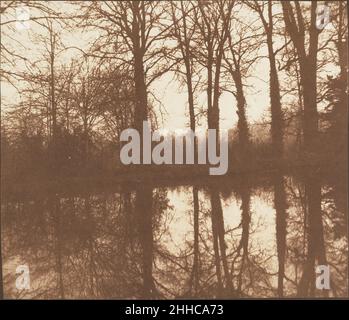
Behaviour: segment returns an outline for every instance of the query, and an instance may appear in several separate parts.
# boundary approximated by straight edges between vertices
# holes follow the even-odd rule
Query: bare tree
[[[263,25],[266,36],[266,41],[268,49],[268,54],[270,70],[269,75],[270,75],[269,86],[271,110],[271,134],[273,147],[275,154],[275,159],[281,159],[283,154],[283,119],[281,103],[280,85],[276,62],[276,54],[283,48],[276,50],[274,49],[273,40],[274,37],[273,28],[275,21],[273,14],[273,2],[266,2],[255,1],[251,6],[258,14]],[[265,17],[264,12],[265,5],[267,5],[267,17]]]
[[[318,122],[317,99],[317,82],[316,78],[317,72],[317,59],[319,30],[316,26],[316,14],[317,2],[310,3],[310,20],[309,25],[306,19],[306,15],[309,11],[305,8],[301,8],[301,4],[294,0],[294,6],[290,0],[285,2],[281,2],[283,11],[286,30],[289,35],[296,50],[299,64],[300,78],[302,89],[302,94],[304,106],[304,143],[307,152],[313,152],[318,145]]]
[[[148,99],[148,91],[151,84],[158,78],[171,69],[172,66],[161,62],[166,59],[169,49],[162,44],[171,25],[164,26],[161,22],[165,14],[163,5],[158,2],[134,1],[125,1],[121,2],[105,2],[86,4],[82,4],[85,13],[82,25],[86,27],[91,27],[101,30],[102,34],[98,39],[92,49],[93,55],[105,59],[115,59],[121,64],[129,64],[133,73],[133,77],[135,92],[135,114],[134,125],[141,133],[143,121],[148,119],[150,113]]]
[[[226,43],[229,35],[231,16],[235,1],[225,1],[221,0],[216,2],[204,1],[199,2],[199,11],[194,11],[195,15],[195,20],[197,27],[197,48],[201,48],[195,52],[197,59],[206,69],[207,73],[207,111],[208,129],[219,129],[219,98],[221,94],[221,89],[220,85],[222,62]]]
[[[284,142],[283,144],[284,126],[284,122],[281,104],[281,98],[279,78],[276,62],[276,55],[282,48],[275,50],[273,45],[274,39],[274,23],[275,21],[273,13],[273,2],[264,2],[254,1],[254,3],[249,5],[258,13],[266,35],[266,41],[268,49],[269,66],[270,68],[269,77],[269,88],[271,111],[271,133],[273,152],[275,155],[274,160],[278,162],[282,160],[283,156]],[[278,260],[279,265],[278,280],[278,295],[283,298],[284,290],[285,265],[286,243],[286,214],[286,198],[284,184],[284,180],[282,174],[275,174],[273,178],[274,186],[274,205],[276,213],[276,236]],[[267,6],[267,17],[264,16],[265,6]]]

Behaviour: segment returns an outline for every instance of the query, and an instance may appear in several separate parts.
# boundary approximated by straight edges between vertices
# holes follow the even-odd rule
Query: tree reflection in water
[[[260,181],[245,179],[234,184],[229,181],[199,185],[175,187],[160,187],[146,183],[135,186],[118,186],[117,191],[79,192],[68,194],[52,193],[45,196],[5,197],[2,204],[2,220],[4,288],[5,297],[18,298],[138,298],[155,299],[192,297],[207,298],[273,297],[299,297],[347,296],[347,261],[348,257],[346,196],[345,185],[339,181],[326,181],[314,172],[309,172],[303,181],[294,176],[284,176],[276,173]],[[315,267],[320,264],[329,264],[331,272],[331,290],[326,292],[315,288]],[[15,269],[18,264],[27,264],[30,270],[31,290],[19,292],[15,287]]]

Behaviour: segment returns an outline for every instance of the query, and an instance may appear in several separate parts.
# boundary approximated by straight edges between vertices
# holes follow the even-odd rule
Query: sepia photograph
[[[1,195],[0,300],[132,300],[123,314],[158,317],[166,311],[153,304],[145,309],[137,305],[137,300],[205,300],[182,311],[174,304],[167,314],[223,314],[224,305],[211,303],[220,300],[349,299],[348,250],[348,9],[346,1],[180,0],[147,1],[0,1],[1,49]]]

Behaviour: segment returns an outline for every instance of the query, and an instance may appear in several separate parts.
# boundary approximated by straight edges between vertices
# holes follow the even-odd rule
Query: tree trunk
[[[317,100],[317,81],[316,77],[317,73],[317,62],[318,40],[319,31],[316,27],[316,10],[317,4],[315,1],[311,2],[311,19],[309,29],[309,49],[307,54],[305,44],[305,24],[299,2],[295,2],[298,24],[295,19],[293,9],[291,3],[287,1],[283,1],[282,4],[286,29],[289,34],[296,49],[299,62],[300,72],[300,81],[302,88],[302,93],[304,105],[303,123],[304,137],[304,147],[308,155],[312,155],[316,152],[318,145],[318,123]]]
[[[194,256],[193,269],[194,287],[194,291],[195,297],[198,293],[199,285],[199,253],[200,255],[199,248],[199,210],[198,189],[194,185],[193,190],[194,214]]]
[[[150,298],[154,297],[155,291],[154,283],[152,274],[153,260],[153,237],[152,214],[152,196],[153,190],[149,186],[145,186],[136,190],[135,211],[136,209],[137,216],[139,235],[139,239],[142,251],[142,267],[143,283],[143,287],[142,298]]]
[[[284,297],[284,291],[283,280],[285,276],[285,265],[286,243],[287,225],[286,198],[283,175],[277,174],[273,177],[274,183],[274,204],[276,215],[276,242],[277,246],[278,266],[278,297]]]
[[[244,270],[245,264],[248,258],[248,249],[250,230],[250,224],[251,220],[250,209],[251,194],[248,186],[246,182],[242,182],[240,186],[240,190],[239,191],[241,199],[241,224],[242,228],[241,239],[238,250],[242,250],[242,255],[239,275],[238,278],[237,291],[240,296],[242,293],[242,281]]]
[[[134,73],[135,95],[136,102],[135,105],[135,127],[139,132],[142,136],[143,122],[148,119],[147,100],[147,91],[145,79],[144,67],[144,63],[143,59],[144,55],[144,50],[143,45],[145,45],[141,43],[141,38],[140,31],[142,22],[138,20],[141,15],[141,8],[138,6],[143,3],[135,2],[132,3],[133,18],[132,25],[133,43]]]
[[[212,223],[215,236],[215,243],[216,261],[218,273],[217,274],[217,278],[221,277],[220,266],[220,260],[222,260],[223,269],[224,271],[226,288],[230,294],[232,291],[232,282],[230,272],[228,266],[226,252],[225,234],[223,213],[222,209],[221,202],[218,191],[212,188],[210,192],[211,207]],[[222,285],[223,284],[219,283],[220,289],[222,289]]]

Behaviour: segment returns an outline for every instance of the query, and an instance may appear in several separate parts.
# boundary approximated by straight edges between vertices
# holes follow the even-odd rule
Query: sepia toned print
[[[165,299],[348,298],[348,212],[347,208],[348,64],[348,30],[347,3],[343,1],[283,1],[192,0],[180,1],[1,1],[1,14],[1,278],[0,299]]]

